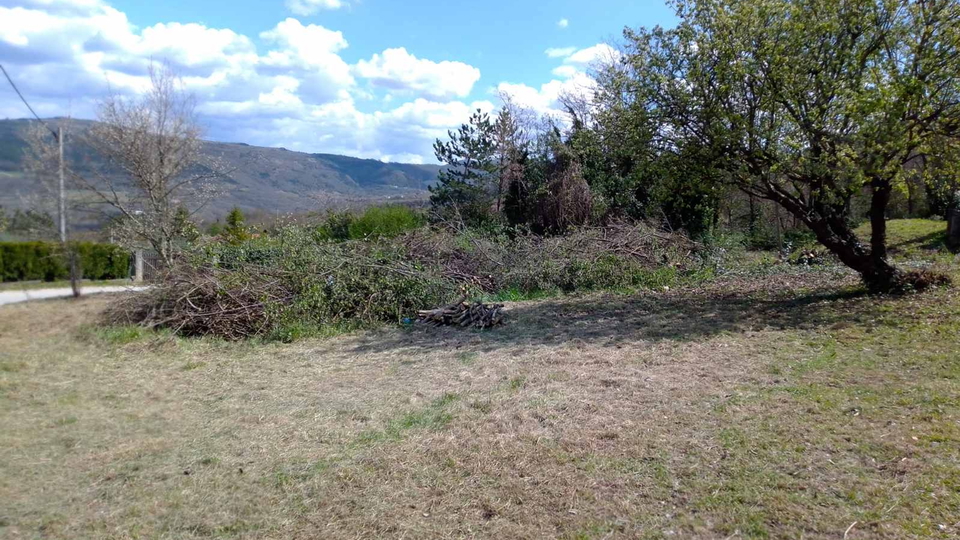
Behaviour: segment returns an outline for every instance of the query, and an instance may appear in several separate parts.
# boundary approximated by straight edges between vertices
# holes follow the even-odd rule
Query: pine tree
[[[224,236],[232,243],[239,243],[250,238],[245,226],[243,213],[238,207],[234,207],[229,213],[226,218],[226,225],[223,230]]]
[[[447,166],[438,173],[438,184],[430,188],[432,205],[435,214],[442,220],[458,220],[467,225],[478,225],[490,220],[498,168],[495,156],[494,126],[488,115],[478,110],[456,132],[448,131],[449,141],[445,142],[438,139],[433,146],[437,159]]]

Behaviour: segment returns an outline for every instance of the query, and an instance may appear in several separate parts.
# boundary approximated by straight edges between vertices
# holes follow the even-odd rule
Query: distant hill
[[[231,207],[237,206],[246,211],[260,211],[272,213],[303,212],[350,202],[401,200],[419,200],[425,198],[427,189],[436,179],[440,166],[390,163],[330,154],[311,154],[291,151],[281,148],[256,147],[241,143],[205,142],[204,152],[221,160],[231,172],[222,182],[223,194],[210,204],[202,214],[207,218],[224,215]],[[21,136],[28,120],[0,120],[0,204],[10,209],[20,206],[22,198],[32,192],[34,181],[23,174],[22,160],[25,144]],[[81,150],[70,146],[68,135],[67,156],[72,168],[83,174],[85,163],[96,162],[97,156],[83,155]],[[76,132],[89,129],[93,121],[72,120],[70,129]]]

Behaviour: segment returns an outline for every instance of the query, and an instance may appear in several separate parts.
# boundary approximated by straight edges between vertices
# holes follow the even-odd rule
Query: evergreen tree
[[[226,218],[226,225],[222,232],[229,242],[234,243],[239,243],[250,238],[245,226],[243,213],[238,207],[234,207],[228,214]]]
[[[478,110],[455,132],[448,132],[449,139],[446,143],[438,139],[434,145],[435,155],[446,167],[439,172],[437,185],[430,188],[432,205],[435,215],[441,220],[458,220],[467,225],[478,225],[490,220],[498,168],[495,156],[494,125],[487,114]]]

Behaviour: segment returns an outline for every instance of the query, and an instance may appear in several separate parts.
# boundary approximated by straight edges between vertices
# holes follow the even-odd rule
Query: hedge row
[[[0,279],[5,282],[42,280],[47,281],[69,279],[69,268],[64,250],[59,244],[43,242],[0,242]],[[95,280],[120,279],[129,277],[131,256],[129,252],[113,245],[84,242],[79,242],[71,244],[77,251],[83,278]]]

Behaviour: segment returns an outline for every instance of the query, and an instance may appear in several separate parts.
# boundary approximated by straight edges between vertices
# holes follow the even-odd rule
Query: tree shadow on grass
[[[926,235],[890,245],[887,250],[891,253],[908,253],[915,250],[932,251],[947,250],[947,235],[946,230],[929,233]]]
[[[665,293],[648,293],[631,296],[600,294],[583,297],[563,297],[549,300],[508,305],[505,326],[485,331],[418,326],[402,331],[392,330],[363,334],[352,350],[358,354],[384,352],[401,349],[413,354],[447,349],[452,353],[465,346],[477,351],[520,350],[545,345],[560,345],[566,343],[585,343],[600,347],[614,347],[642,343],[699,341],[721,334],[768,329],[780,330],[807,329],[868,320],[876,301],[858,288],[831,288],[827,285],[811,292],[779,291],[728,292],[713,290],[687,290]]]

